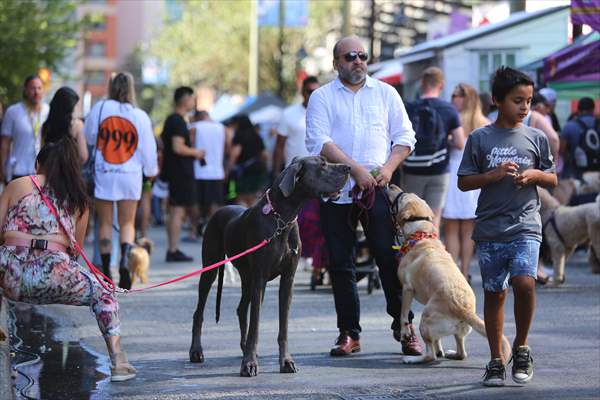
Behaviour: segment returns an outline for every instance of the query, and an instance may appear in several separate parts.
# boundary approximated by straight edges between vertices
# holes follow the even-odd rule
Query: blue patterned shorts
[[[514,276],[525,275],[536,278],[540,245],[539,241],[532,239],[521,239],[508,242],[477,242],[477,250],[483,286],[484,290],[492,292],[500,292],[508,288],[509,278]]]

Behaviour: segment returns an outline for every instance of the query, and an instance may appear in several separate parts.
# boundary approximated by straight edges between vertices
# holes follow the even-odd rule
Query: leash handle
[[[104,289],[110,292],[121,291],[123,289],[118,288],[111,279],[106,276],[94,266],[92,262],[89,260],[73,235],[73,234],[68,231],[61,220],[55,208],[47,197],[35,175],[31,175],[30,178],[42,197],[42,199],[53,215],[61,228],[69,238],[73,247],[82,257],[90,270],[96,279]]]

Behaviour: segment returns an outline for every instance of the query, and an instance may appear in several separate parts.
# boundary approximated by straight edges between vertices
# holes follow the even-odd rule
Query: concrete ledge
[[[0,341],[0,400],[13,400],[15,399],[11,375],[11,364],[9,338],[8,337],[4,340]],[[0,296],[0,329],[8,335],[8,303]]]

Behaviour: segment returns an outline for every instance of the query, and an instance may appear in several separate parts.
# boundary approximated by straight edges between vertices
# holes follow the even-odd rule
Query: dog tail
[[[218,282],[216,300],[216,314],[215,312],[216,319],[216,323],[218,323],[220,318],[220,308],[222,293],[223,286],[224,274],[225,265],[221,265],[218,269]]]
[[[468,317],[466,318],[466,322],[478,333],[482,336],[487,338],[486,328],[485,327],[485,323],[477,314],[473,313]],[[505,335],[502,335],[502,341],[503,353],[505,357],[505,361],[509,359],[512,351],[510,343]]]

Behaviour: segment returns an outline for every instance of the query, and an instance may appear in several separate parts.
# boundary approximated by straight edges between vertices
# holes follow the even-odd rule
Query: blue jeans
[[[477,242],[477,251],[479,258],[479,264],[481,272],[483,287],[485,291],[494,292],[501,292],[508,288],[510,278],[516,276],[523,275],[530,276],[535,279],[537,275],[537,267],[539,255],[540,241],[533,239],[519,239],[509,242],[495,242],[483,241]]]
[[[361,331],[360,322],[360,305],[356,282],[356,267],[354,263],[355,249],[357,240],[356,229],[358,218],[357,208],[351,204],[337,204],[328,202],[321,203],[320,212],[322,230],[325,240],[329,256],[329,265],[328,270],[331,278],[337,317],[337,326],[340,332],[347,331],[354,340],[358,339]],[[385,195],[380,189],[376,189],[376,195],[373,207],[364,214],[367,218],[361,218],[371,255],[374,257],[379,270],[381,281],[387,304],[387,312],[393,318],[392,329],[398,331],[401,327],[401,303],[402,291],[397,272],[398,263],[393,249],[394,241],[394,231],[391,215]],[[413,320],[413,313],[409,312],[409,321]]]

